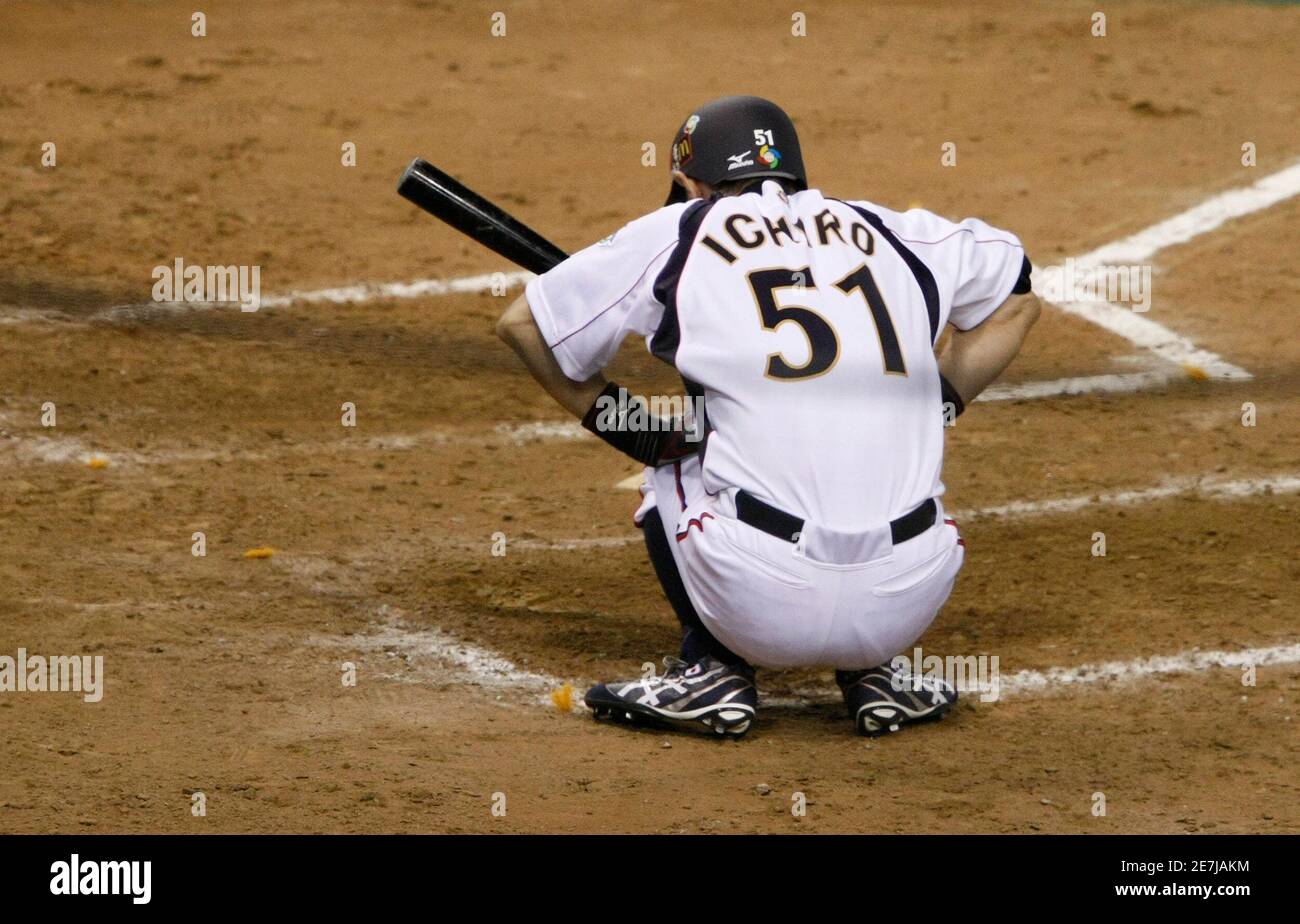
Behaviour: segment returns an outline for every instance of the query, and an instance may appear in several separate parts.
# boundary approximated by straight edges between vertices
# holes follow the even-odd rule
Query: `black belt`
[[[770,505],[742,489],[735,494],[737,518],[747,524],[780,539],[796,543],[804,526],[804,520]],[[934,499],[930,498],[908,513],[890,522],[891,538],[895,546],[918,536],[933,526],[937,516],[937,506]]]

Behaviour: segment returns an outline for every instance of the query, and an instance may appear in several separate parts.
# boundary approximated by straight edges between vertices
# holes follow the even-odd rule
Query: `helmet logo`
[[[729,165],[727,169],[730,171],[744,167],[753,166],[754,162],[749,152],[745,151],[738,154],[728,155]]]
[[[771,169],[775,169],[779,165],[781,158],[779,151],[769,145],[765,144],[759,150],[757,157],[758,161]]]
[[[693,133],[699,122],[699,116],[693,114],[686,122],[682,130],[683,134],[688,135]]]
[[[672,158],[674,169],[679,168],[690,161],[693,155],[691,140],[689,136],[683,136],[680,140],[675,143],[672,149]]]

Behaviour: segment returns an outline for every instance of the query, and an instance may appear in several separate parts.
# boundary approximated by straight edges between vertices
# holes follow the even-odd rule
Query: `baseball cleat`
[[[757,692],[751,671],[744,667],[727,665],[709,656],[690,665],[675,657],[665,657],[665,672],[638,680],[597,684],[586,693],[584,700],[596,719],[607,718],[629,724],[665,725],[680,728],[705,728],[720,736],[739,737],[747,732],[754,718],[757,704]]]
[[[836,671],[836,677],[850,715],[855,721],[859,733],[871,738],[897,731],[903,724],[934,720],[942,717],[957,700],[957,690],[942,678],[925,675],[919,676],[897,671],[887,664],[864,671],[850,672]]]

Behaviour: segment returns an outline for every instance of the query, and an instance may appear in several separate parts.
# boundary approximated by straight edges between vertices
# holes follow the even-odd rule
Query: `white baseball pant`
[[[954,521],[944,518],[940,503],[935,527],[894,547],[887,526],[848,538],[819,532],[814,524],[805,524],[799,543],[784,541],[735,518],[734,490],[709,496],[701,483],[699,459],[694,457],[647,471],[638,523],[649,508],[657,506],[683,583],[705,627],[722,643],[755,666],[774,668],[828,666],[847,671],[875,667],[914,645],[948,598],[964,560],[964,547]],[[864,560],[838,561],[847,554]]]

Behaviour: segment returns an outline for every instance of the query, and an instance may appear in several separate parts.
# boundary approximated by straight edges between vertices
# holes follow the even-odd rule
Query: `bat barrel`
[[[494,204],[423,159],[417,158],[404,170],[396,190],[403,197],[511,261],[535,273],[544,273],[568,257],[566,253]]]

